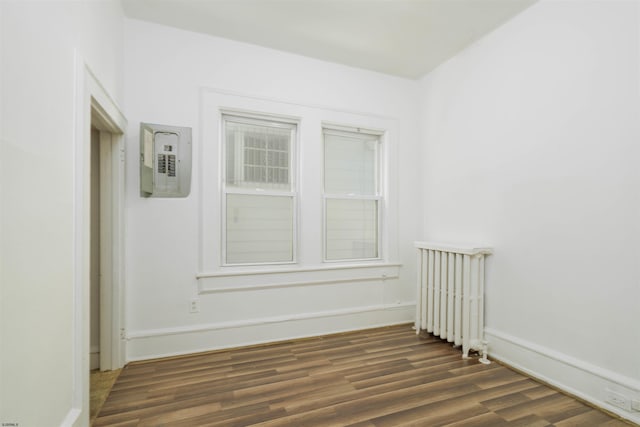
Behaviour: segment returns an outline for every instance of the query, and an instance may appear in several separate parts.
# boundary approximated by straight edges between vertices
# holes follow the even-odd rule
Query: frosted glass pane
[[[226,262],[231,264],[238,263],[284,262],[293,261],[293,233],[294,227],[293,204],[293,198],[288,196],[269,196],[228,194],[226,198]]]
[[[292,128],[270,127],[266,121],[264,125],[241,123],[225,121],[226,181],[227,186],[238,188],[258,188],[287,191],[291,190],[290,173],[290,155],[292,135]]]
[[[377,157],[378,141],[369,136],[362,138],[357,135],[353,137],[329,134],[324,134],[324,162],[325,192],[332,194],[346,194],[375,195],[377,191]]]
[[[374,200],[332,199],[326,199],[326,260],[361,259],[378,258],[378,202]]]

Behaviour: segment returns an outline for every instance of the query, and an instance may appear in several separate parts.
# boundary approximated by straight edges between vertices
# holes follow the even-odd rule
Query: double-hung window
[[[223,263],[227,265],[240,264],[284,263],[295,262],[296,247],[296,205],[295,170],[296,123],[267,117],[247,116],[236,114],[222,114],[224,148],[223,201]]]
[[[381,259],[381,209],[382,199],[380,171],[381,158],[381,135],[375,132],[371,132],[360,129],[342,129],[327,127],[323,128],[324,167],[324,260],[329,261]]]

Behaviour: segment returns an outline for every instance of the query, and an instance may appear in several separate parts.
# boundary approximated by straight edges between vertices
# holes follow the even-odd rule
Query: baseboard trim
[[[336,310],[226,322],[222,322],[184,327],[137,331],[128,334],[128,362],[175,356],[208,351],[294,339],[380,327],[413,322],[415,304],[411,303],[370,306]]]
[[[640,424],[640,413],[622,409],[606,402],[603,394],[606,388],[622,393],[634,399],[640,399],[640,382],[617,373],[562,353],[491,328],[485,328],[485,337],[489,342],[489,355],[499,361],[593,405],[627,420]]]
[[[77,408],[71,408],[60,425],[60,427],[73,427],[80,426],[81,417],[82,411]]]
[[[275,323],[282,323],[301,320],[316,319],[379,311],[394,310],[401,310],[409,308],[415,308],[415,304],[408,304],[380,305],[319,312],[260,318],[239,321],[221,322],[192,326],[149,330],[129,333],[126,338],[131,340],[164,336],[185,334],[228,329],[252,327]]]

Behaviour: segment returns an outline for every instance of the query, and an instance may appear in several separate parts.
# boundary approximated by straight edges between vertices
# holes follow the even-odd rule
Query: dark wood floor
[[[475,359],[462,360],[460,351],[434,337],[417,337],[409,325],[405,325],[257,347],[210,353],[172,359],[130,364],[123,370],[95,422],[95,426],[274,426],[502,426],[629,426],[623,422],[496,363],[484,366]]]

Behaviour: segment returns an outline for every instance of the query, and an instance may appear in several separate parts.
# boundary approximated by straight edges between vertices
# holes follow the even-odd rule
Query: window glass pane
[[[378,200],[340,199],[328,199],[326,201],[326,260],[363,259],[378,258]]]
[[[226,185],[235,188],[257,188],[287,191],[291,189],[290,175],[290,154],[293,131],[291,127],[278,127],[267,122],[263,125],[236,122],[228,120],[225,122],[226,178]]]
[[[270,196],[227,194],[226,199],[226,262],[230,264],[239,263],[285,262],[293,261],[293,196]]]
[[[351,136],[337,135],[325,132],[324,139],[324,177],[325,192],[332,194],[347,194],[374,195],[378,192],[377,183],[377,161],[378,139],[369,135],[360,135],[355,133]]]

